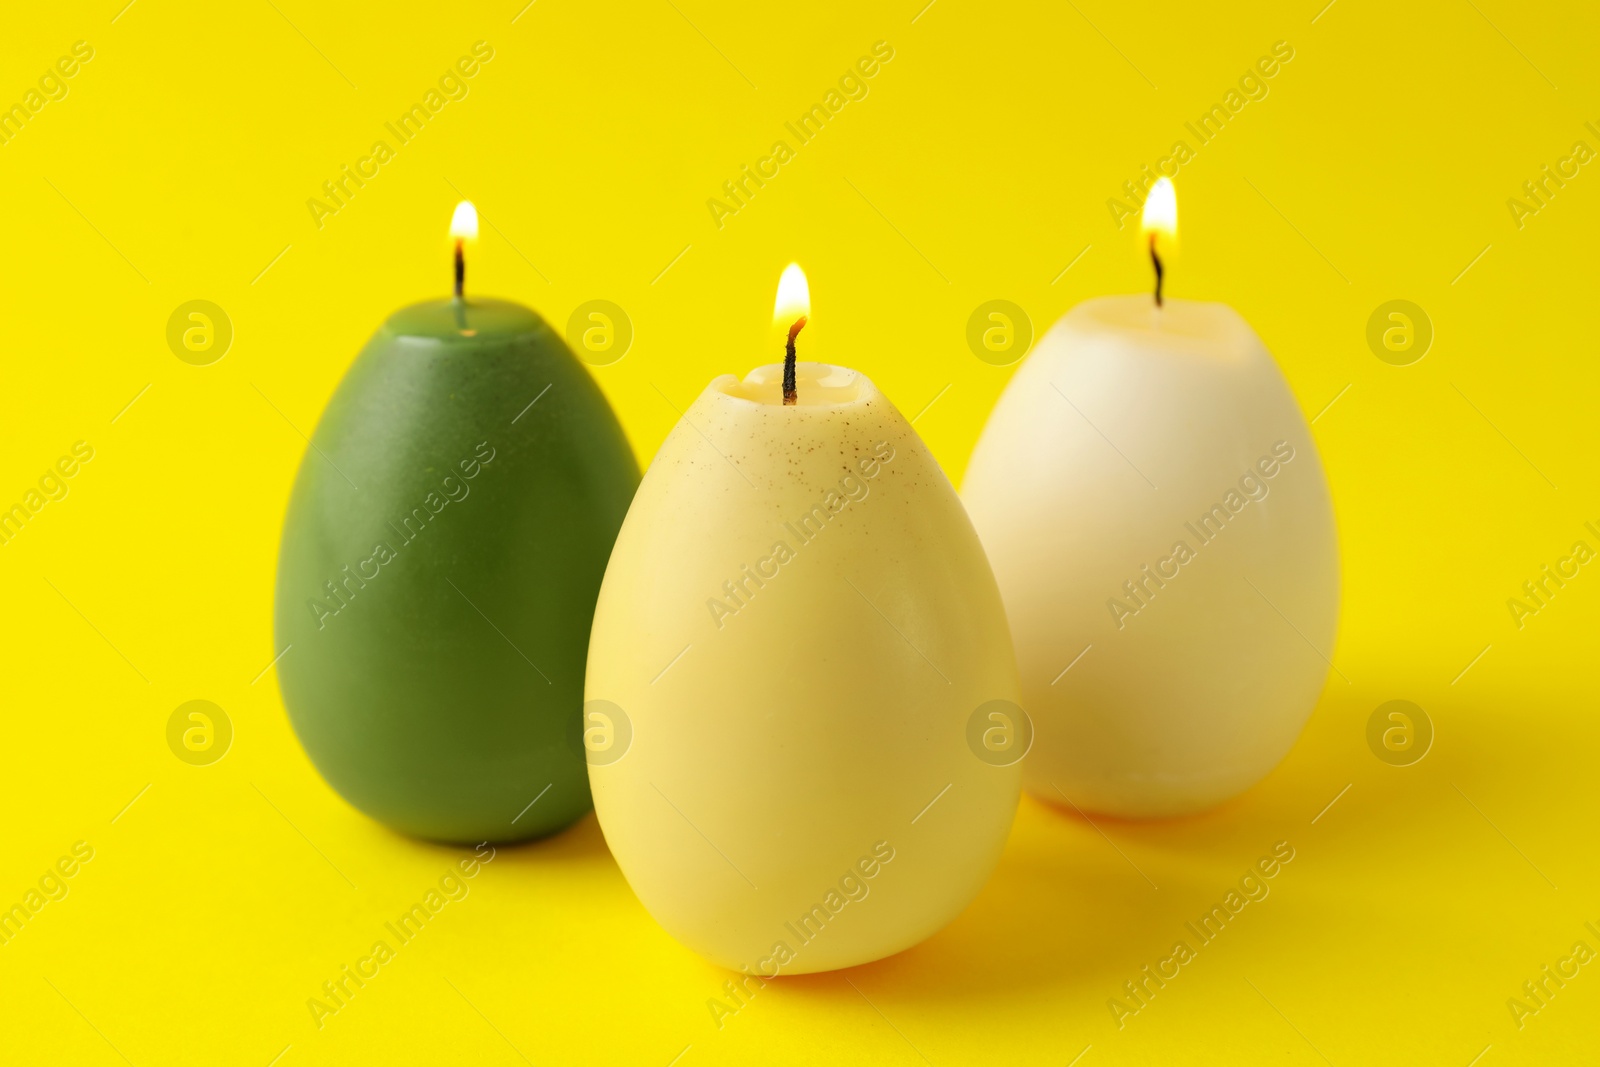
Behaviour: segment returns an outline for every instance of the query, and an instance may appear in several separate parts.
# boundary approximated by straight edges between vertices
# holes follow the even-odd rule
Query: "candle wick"
[[[454,259],[454,297],[459,300],[463,297],[465,267],[464,262],[464,240],[458,237],[455,242]]]
[[[797,404],[796,373],[796,338],[807,322],[807,316],[802,316],[789,327],[787,339],[783,381],[783,405],[790,406]]]
[[[1150,257],[1153,264],[1155,275],[1155,288],[1154,293],[1156,306],[1161,307],[1163,303],[1163,296],[1162,291],[1164,274],[1163,264],[1157,250],[1157,236],[1156,232],[1151,232],[1149,238]]]

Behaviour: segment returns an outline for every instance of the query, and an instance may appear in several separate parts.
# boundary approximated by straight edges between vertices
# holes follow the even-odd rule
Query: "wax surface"
[[[467,842],[508,840],[548,834],[582,815],[591,805],[577,734],[589,623],[606,559],[639,474],[611,408],[561,339],[529,309],[498,301],[443,301],[402,309],[375,334],[329,403],[298,474],[286,521],[278,577],[276,615],[282,689],[296,732],[323,776],[351,803],[398,830],[421,837]]]
[[[869,961],[912,946],[951,920],[976,894],[999,857],[1020,791],[1019,766],[987,764],[968,744],[969,721],[982,704],[1016,700],[1016,674],[1001,601],[979,542],[951,486],[910,425],[863,375],[826,365],[801,363],[796,407],[780,406],[781,366],[713,380],[664,443],[639,489],[606,572],[591,640],[587,697],[631,724],[631,745],[622,757],[589,765],[597,812],[611,850],[644,906],[678,939],[720,964],[766,974],[825,970]]]
[[[1044,337],[1013,379],[987,423],[965,478],[963,496],[995,567],[1015,638],[1025,702],[1038,732],[1024,771],[1027,790],[1048,802],[1126,816],[1161,816],[1204,809],[1246,789],[1274,768],[1296,739],[1328,676],[1338,613],[1338,554],[1329,492],[1306,424],[1272,357],[1246,323],[1225,305],[1170,300],[1159,313],[1148,296],[1099,298],[1077,306]]]

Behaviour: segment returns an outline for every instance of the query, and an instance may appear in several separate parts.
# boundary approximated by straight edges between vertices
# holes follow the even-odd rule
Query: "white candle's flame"
[[[1175,241],[1177,236],[1177,211],[1174,185],[1169,178],[1162,176],[1151,187],[1142,209],[1141,226],[1142,232],[1159,234],[1169,242]]]
[[[464,200],[456,204],[450,226],[450,237],[459,240],[463,239],[476,240],[479,234],[479,223],[477,211],[471,201]]]
[[[796,320],[810,315],[810,299],[808,282],[804,273],[798,264],[790,263],[783,272],[778,285],[773,314],[774,323],[786,329]]]

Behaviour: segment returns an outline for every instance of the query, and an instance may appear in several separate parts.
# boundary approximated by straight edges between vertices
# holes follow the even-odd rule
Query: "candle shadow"
[[[1153,960],[1166,953],[1183,931],[1187,903],[1223,893],[1237,872],[1204,880],[1197,872],[1237,862],[1242,850],[1259,853],[1271,847],[1223,821],[1203,817],[1144,822],[1089,816],[1025,797],[1016,829],[993,879],[968,911],[942,934],[882,964],[898,980],[935,968],[954,982],[929,982],[920,992],[931,998],[968,996],[987,986],[1003,991],[1021,986],[1054,990],[1053,995],[1101,1002],[1129,976],[1121,973],[1129,946],[1143,946]]]
[[[496,862],[508,861],[509,865],[541,869],[559,865],[582,866],[615,870],[617,866],[608,848],[594,812],[590,810],[575,823],[561,832],[542,838],[521,842],[497,844]]]
[[[1090,816],[1024,796],[1001,862],[983,891],[961,916],[934,937],[895,956],[839,972],[783,979],[797,996],[839,1006],[883,994],[903,1011],[909,1003],[931,1011],[982,1012],[987,1004],[1012,1013],[1019,998],[1039,1003],[1041,1011],[1059,1012],[1062,1004],[1102,1008],[1138,971],[1129,954],[1151,964],[1169,954],[1175,941],[1201,944],[1184,923],[1201,919],[1283,835],[1279,819],[1263,826],[1262,806],[1247,795],[1199,815],[1149,821]]]
[[[536,870],[565,865],[575,866],[586,865],[612,869],[616,868],[592,808],[569,827],[548,836],[513,842],[491,842],[481,847],[472,842],[458,843],[435,841],[409,836],[370,819],[374,833],[393,845],[400,845],[411,849],[437,853],[450,861],[480,849],[494,848],[494,864],[521,867]]]
[[[1128,976],[1117,970],[1129,944],[1147,945],[1152,960],[1165,953],[1181,928],[1178,903],[1223,886],[1186,884],[1167,872],[1153,883],[1154,863],[1138,864],[1135,853],[1147,853],[1194,836],[1193,820],[1170,820],[1159,824],[1092,818],[1024,797],[1008,845],[994,874],[977,899],[956,921],[928,940],[893,957],[839,972],[783,978],[784,988],[805,999],[843,1004],[892,990],[894,1004],[960,1005],[963,1015],[1003,1001],[1014,1006],[1018,995],[1048,1003],[1097,1003],[1112,994]]]
[[[1509,867],[1530,894],[1553,893],[1566,874],[1559,851],[1534,848],[1532,860],[1503,842],[1481,807],[1486,797],[1502,797],[1543,766],[1548,753],[1515,732],[1521,719],[1485,711],[1475,716],[1474,737],[1452,735],[1453,751],[1435,751],[1414,767],[1388,767],[1365,751],[1362,727],[1373,701],[1345,697],[1313,727],[1323,737],[1301,744],[1267,780],[1213,810],[1187,817],[1143,821],[1084,814],[1024,796],[1002,859],[986,887],[960,917],[928,940],[891,958],[836,972],[782,979],[785,989],[819,1008],[868,1010],[864,999],[900,1027],[956,1009],[966,1016],[993,1008],[997,1017],[1014,1017],[1019,1001],[1051,1015],[1103,1012],[1108,1027],[1115,1019],[1105,1005],[1182,940],[1204,956],[1214,951],[1193,929],[1282,840],[1295,849],[1295,858],[1267,882],[1266,909],[1273,910],[1278,892],[1295,893],[1297,908],[1349,917],[1371,913],[1373,901],[1352,902],[1348,885],[1319,884],[1310,865],[1411,885],[1459,885],[1481,877],[1487,863]],[[1482,847],[1460,848],[1461,835],[1476,835]],[[1384,856],[1382,866],[1362,866],[1370,856]]]

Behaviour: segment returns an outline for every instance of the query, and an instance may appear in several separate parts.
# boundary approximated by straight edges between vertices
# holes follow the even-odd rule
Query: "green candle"
[[[476,235],[475,214],[469,234],[457,232],[457,297],[395,312],[368,343],[330,401],[300,467],[285,522],[277,582],[276,617],[280,682],[294,728],[319,772],[353,805],[397,830],[423,838],[462,842],[515,840],[547,834],[567,826],[591,808],[580,736],[585,658],[592,615],[610,550],[639,480],[638,468],[612,409],[561,337],[531,310],[513,303],[462,297],[462,237]]]

